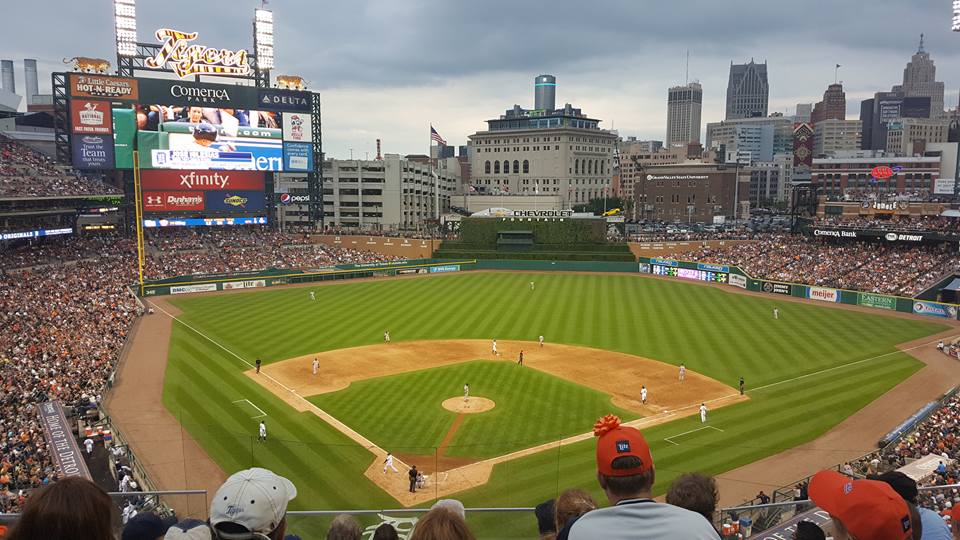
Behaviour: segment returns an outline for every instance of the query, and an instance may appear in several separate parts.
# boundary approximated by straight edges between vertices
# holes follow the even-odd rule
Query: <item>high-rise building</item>
[[[700,142],[702,95],[702,87],[697,81],[681,86],[669,87],[668,94],[667,129],[666,140],[667,146],[682,145],[692,142]]]
[[[731,63],[727,90],[725,119],[729,120],[733,119],[759,117],[766,117],[768,113],[768,105],[769,91],[766,62],[757,65],[752,58],[748,64],[735,64]]]
[[[535,80],[535,110],[547,110],[551,111],[555,109],[556,85],[556,78],[552,75],[539,75]]]
[[[906,97],[930,97],[930,118],[938,118],[943,115],[944,107],[944,83],[935,81],[936,69],[934,63],[931,59],[929,53],[924,50],[924,39],[922,33],[918,49],[907,64],[903,73],[903,83],[893,87],[892,91],[899,93]]]
[[[588,117],[579,109],[567,103],[563,108],[528,110],[516,105],[498,118],[487,121],[488,129],[470,135],[471,186],[475,194],[553,196],[549,204],[565,208],[601,197],[611,189],[615,145],[618,138],[616,133],[599,128],[600,120]],[[534,80],[538,84],[541,76]]]
[[[829,85],[823,96],[823,100],[815,105],[811,114],[810,121],[814,124],[820,121],[828,119],[844,120],[846,117],[846,103],[845,94],[841,83],[835,83]]]
[[[900,92],[877,92],[874,97],[861,102],[860,120],[862,127],[862,139],[861,148],[865,150],[886,150],[887,133],[888,125],[897,123],[906,118],[931,118],[931,98],[927,96],[904,97]]]
[[[927,143],[944,143],[948,141],[949,130],[951,121],[945,118],[932,119],[922,118],[902,118],[899,122],[888,124],[886,134],[886,152],[904,156],[922,155]]]
[[[827,119],[815,124],[813,137],[814,157],[829,157],[841,152],[860,150],[862,133],[860,120],[849,120]]]
[[[813,103],[799,103],[796,105],[796,109],[794,117],[794,121],[797,123],[805,123],[810,121],[812,115]]]
[[[769,116],[764,118],[748,118],[710,123],[706,126],[706,148],[716,149],[722,144],[725,148],[726,152],[735,155],[738,150],[749,152],[754,160],[765,161],[770,161],[775,154],[793,153],[793,133],[794,121],[792,117],[776,116]]]

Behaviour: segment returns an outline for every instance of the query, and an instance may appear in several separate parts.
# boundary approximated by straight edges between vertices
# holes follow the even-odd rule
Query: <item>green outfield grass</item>
[[[396,453],[417,454],[434,454],[457,415],[440,407],[443,400],[462,395],[463,382],[470,382],[472,395],[492,399],[497,405],[493,410],[480,414],[468,414],[444,452],[446,456],[482,459],[499,455],[585,432],[598,417],[612,412],[625,420],[636,418],[636,414],[611,406],[609,396],[586,387],[510,362],[481,360],[356,382],[342,391],[310,397],[310,401],[358,431],[379,446]],[[371,396],[375,396],[376,406],[371,407]]]
[[[311,413],[299,413],[241,374],[258,355],[267,363],[319,351],[379,343],[386,327],[395,341],[468,338],[533,339],[542,334],[550,341],[621,351],[688,367],[735,387],[738,376],[745,376],[751,401],[710,412],[710,424],[724,431],[703,430],[681,437],[677,446],[663,439],[701,426],[698,419],[683,419],[647,430],[657,466],[656,492],[662,492],[677,473],[694,470],[716,474],[809,441],[846,418],[920,368],[920,363],[895,350],[894,345],[946,329],[934,323],[728,293],[723,289],[629,275],[480,273],[418,279],[358,282],[314,287],[318,301],[309,301],[309,288],[286,288],[249,293],[171,299],[184,312],[180,319],[205,335],[175,323],[165,383],[164,404],[227,472],[254,465],[268,467],[293,479],[300,493],[293,506],[298,509],[387,508],[398,504],[362,476],[372,456]],[[597,494],[592,440],[497,465],[490,482],[458,497],[473,506],[531,506],[569,487],[583,487]],[[485,538],[535,537],[535,519],[528,515],[480,516],[470,519]],[[372,387],[365,403],[349,389],[322,406],[365,407],[373,418],[404,412],[396,400],[382,398],[383,384]],[[267,414],[270,441],[255,443],[256,422],[247,405],[232,402],[247,398]],[[447,413],[436,409],[434,416],[416,421],[437,424],[415,434],[414,446],[435,440]],[[378,427],[371,417],[368,437],[402,443],[402,430],[388,424]],[[560,407],[538,412],[540,423],[568,428]],[[297,525],[315,533],[323,527],[316,522]],[[408,411],[419,416],[421,404],[411,400]],[[771,320],[773,306],[780,307],[780,321]],[[573,432],[589,431],[592,418]],[[501,407],[512,397],[494,398]]]

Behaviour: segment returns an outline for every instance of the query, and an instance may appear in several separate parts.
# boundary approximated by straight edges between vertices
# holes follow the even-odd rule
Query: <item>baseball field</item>
[[[628,275],[479,273],[357,282],[168,299],[179,314],[173,329],[163,394],[164,404],[226,473],[252,466],[264,466],[292,479],[300,492],[292,508],[303,510],[428,506],[435,497],[454,497],[473,507],[532,506],[570,487],[585,488],[602,501],[596,482],[591,428],[595,418],[611,412],[641,428],[652,447],[657,472],[656,493],[662,493],[677,474],[693,470],[717,474],[812,440],[916,372],[922,365],[894,346],[943,331],[947,326],[925,321],[733,293],[721,288]],[[528,514],[470,515],[471,526],[485,538],[534,537],[536,521]],[[426,487],[414,495],[407,491],[407,465],[415,465],[427,475]],[[296,530],[316,533],[326,520],[295,521]],[[394,454],[398,471],[382,472],[385,452]],[[270,433],[266,441],[257,441],[257,425],[263,419]],[[710,410],[704,423],[697,410],[703,401]],[[743,397],[736,388],[741,375],[747,386]],[[640,401],[641,385],[648,387],[647,403]],[[687,368],[684,382],[677,377],[680,364]],[[252,368],[257,357],[264,363],[259,374]],[[470,385],[470,400],[463,400],[465,383]],[[497,339],[499,356],[491,352],[492,339]]]

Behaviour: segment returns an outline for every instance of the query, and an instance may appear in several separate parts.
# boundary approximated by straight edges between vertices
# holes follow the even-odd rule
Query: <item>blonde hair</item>
[[[573,518],[578,517],[588,512],[597,508],[597,504],[591,496],[585,491],[578,489],[568,489],[562,493],[557,499],[555,505],[555,525],[558,532],[562,530],[567,523]]]

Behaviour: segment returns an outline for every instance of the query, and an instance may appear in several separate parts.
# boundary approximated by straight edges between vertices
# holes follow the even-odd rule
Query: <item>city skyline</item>
[[[875,2],[869,8],[814,1],[804,12],[828,11],[832,17],[803,19],[767,4],[698,2],[683,9],[660,5],[638,7],[624,1],[585,6],[572,2],[489,2],[482,6],[368,1],[349,6],[333,5],[323,11],[307,1],[278,0],[267,5],[276,13],[277,74],[301,74],[323,98],[324,148],[329,157],[374,157],[376,138],[382,139],[384,153],[426,154],[431,123],[451,145],[465,144],[467,137],[514,105],[533,107],[530,79],[543,72],[557,76],[557,108],[568,102],[627,138],[664,140],[667,88],[684,83],[684,53],[690,49],[689,78],[703,85],[702,125],[724,118],[727,77],[730,63],[767,62],[769,73],[769,112],[792,114],[795,104],[817,102],[834,78],[834,66],[838,63],[847,99],[847,118],[856,118],[860,101],[900,83],[904,67],[917,48],[920,33],[946,87],[945,105],[956,107],[960,72],[947,66],[960,64],[959,35],[950,32],[950,4],[934,0],[913,3]],[[112,12],[109,2],[79,5],[50,0],[8,6],[11,20],[23,20],[0,39],[0,57],[17,61],[17,90],[23,92],[22,58],[38,58],[41,93],[49,93],[49,71],[64,69],[61,58],[78,55],[102,57],[114,62]],[[250,22],[256,2],[204,3],[138,1],[139,40],[151,42],[153,30],[164,26],[199,32],[202,43],[217,47],[250,48]],[[37,36],[41,24],[57,39]],[[579,31],[568,25],[574,10]],[[850,32],[854,28],[876,28],[876,32]],[[895,30],[885,32],[891,21],[898,21]],[[42,16],[56,11],[56,21]]]

